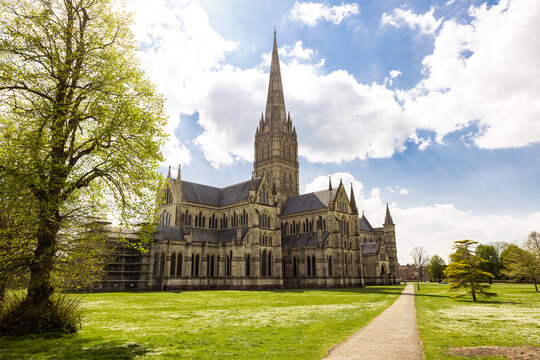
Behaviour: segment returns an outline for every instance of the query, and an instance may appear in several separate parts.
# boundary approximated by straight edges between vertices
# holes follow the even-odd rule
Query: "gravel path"
[[[381,359],[418,360],[423,359],[423,355],[416,322],[416,311],[414,303],[414,284],[408,284],[398,299],[382,313],[366,326],[351,336],[349,339],[330,350],[327,359],[348,359],[377,360]]]

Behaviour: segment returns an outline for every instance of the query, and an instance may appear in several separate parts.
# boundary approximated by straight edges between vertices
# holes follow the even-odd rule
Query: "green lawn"
[[[421,291],[417,291],[416,304],[418,325],[421,339],[423,343],[426,359],[462,359],[447,354],[449,347],[471,347],[491,345],[498,346],[512,346],[527,345],[540,346],[540,293],[534,291],[534,285],[510,284],[494,284],[492,289],[498,296],[474,303],[470,297],[466,298],[452,299],[446,285],[432,284],[421,284]],[[481,359],[504,359],[497,357],[487,357]]]
[[[196,359],[319,359],[325,356],[327,349],[342,341],[369,322],[393,302],[401,291],[399,287],[371,287],[366,289],[268,291],[219,291],[132,293],[101,293],[84,295],[84,301],[87,312],[82,331],[75,335],[47,338],[39,336],[23,338],[0,338],[0,359],[7,359]]]

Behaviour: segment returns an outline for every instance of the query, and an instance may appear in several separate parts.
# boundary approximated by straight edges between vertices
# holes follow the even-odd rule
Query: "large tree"
[[[434,255],[430,260],[428,269],[431,279],[435,279],[439,282],[441,282],[444,277],[444,270],[446,266],[444,259],[437,255]]]
[[[492,245],[479,244],[476,248],[475,252],[477,256],[478,256],[486,261],[480,264],[480,268],[485,271],[491,273],[496,278],[500,278],[500,273],[502,266],[499,255],[496,248]],[[491,277],[490,279],[490,285],[492,282]]]
[[[526,250],[533,254],[536,258],[536,259],[540,261],[540,233],[535,231],[532,231],[528,236],[526,241],[525,242],[524,246]]]
[[[158,180],[157,168],[161,159],[160,148],[164,139],[164,100],[145,77],[136,59],[137,44],[130,32],[131,19],[117,3],[107,0],[5,0],[0,2],[0,29],[2,36],[0,43],[0,146],[4,150],[0,158],[4,181],[15,182],[28,192],[36,206],[36,243],[29,263],[30,277],[25,305],[25,317],[35,317],[36,328],[40,326],[49,306],[52,292],[51,273],[57,257],[62,233],[69,233],[70,224],[85,217],[102,215],[118,207],[118,218],[122,224],[150,220],[154,204],[154,193]]]
[[[473,253],[473,248],[478,242],[470,240],[454,241],[453,249],[456,251],[450,255],[451,262],[446,268],[444,272],[449,279],[450,283],[450,291],[455,291],[461,289],[466,289],[466,294],[456,296],[464,296],[468,294],[472,296],[473,301],[477,302],[477,295],[488,297],[496,295],[495,293],[489,292],[490,286],[480,283],[494,277],[492,274],[485,271],[480,268],[481,264],[487,262]]]
[[[410,254],[415,268],[417,272],[417,289],[420,290],[420,281],[423,281],[424,271],[429,262],[429,256],[425,248],[421,247],[416,247],[412,249]]]
[[[515,245],[509,245],[504,252],[504,269],[503,271],[506,276],[517,281],[532,281],[535,286],[535,290],[538,291],[538,283],[540,280],[540,260],[535,257],[534,254]]]

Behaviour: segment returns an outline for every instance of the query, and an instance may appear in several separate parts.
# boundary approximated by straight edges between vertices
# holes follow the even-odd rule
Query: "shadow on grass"
[[[526,305],[526,303],[520,302],[511,301],[503,300],[499,300],[492,298],[488,299],[486,298],[478,297],[475,303],[470,296],[471,295],[457,296],[460,294],[454,293],[448,293],[443,295],[439,294],[428,294],[415,292],[414,294],[410,293],[405,293],[404,291],[403,295],[407,296],[424,297],[428,297],[445,298],[461,303],[479,304],[508,305]]]
[[[65,335],[61,336],[51,335],[45,335],[41,336],[17,337],[0,337],[0,359],[25,359],[47,357],[54,353],[53,359],[62,359],[95,360],[99,359],[130,360],[146,354],[150,351],[138,343],[124,343],[117,341],[107,341],[101,338],[79,338],[75,335]]]
[[[528,305],[527,303],[510,301],[496,300],[491,299],[491,300],[484,299],[480,298],[475,303],[470,297],[469,299],[465,298],[452,298],[452,300],[454,300],[458,302],[474,304],[482,304],[503,305]]]
[[[298,293],[321,292],[328,292],[332,293],[334,292],[347,293],[370,294],[397,294],[402,292],[403,288],[399,286],[376,286],[378,287],[355,288],[333,288],[329,289],[319,288],[297,289],[286,289],[262,290],[266,292],[281,293]]]

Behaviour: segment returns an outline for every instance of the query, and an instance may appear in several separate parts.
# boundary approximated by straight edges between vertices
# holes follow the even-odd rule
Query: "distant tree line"
[[[473,247],[478,243],[470,240],[467,244],[467,261],[476,261],[475,267],[484,274],[478,277],[479,281],[487,281],[491,284],[493,280],[505,280],[519,282],[530,282],[534,283],[537,292],[540,279],[540,232],[532,231],[522,246],[506,242],[495,242],[488,244],[478,244],[474,250]],[[431,281],[436,281],[441,282],[449,277],[447,273],[447,266],[444,259],[437,255],[435,255],[429,259],[429,264],[427,268],[429,275]],[[451,260],[450,264],[455,263],[456,252],[463,251],[459,246],[461,244],[458,240],[454,245],[455,252],[450,256]],[[465,258],[462,257],[457,260],[463,262]]]

